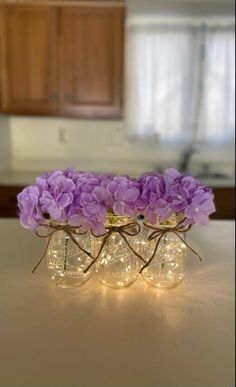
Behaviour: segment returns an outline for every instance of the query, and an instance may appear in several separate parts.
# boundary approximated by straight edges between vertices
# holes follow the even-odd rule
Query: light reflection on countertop
[[[1,324],[0,335],[2,353],[0,381],[1,386],[47,387],[62,386],[101,387],[105,386],[120,387],[197,387],[201,386],[222,387],[234,385],[234,312],[235,290],[234,271],[235,267],[234,250],[234,221],[211,221],[207,227],[192,227],[188,237],[193,247],[204,256],[204,261],[200,263],[192,253],[188,254],[186,279],[177,287],[167,290],[156,289],[145,283],[140,275],[136,282],[129,287],[122,289],[104,288],[95,276],[78,288],[67,289],[57,288],[49,278],[44,261],[35,274],[31,275],[31,269],[42,253],[44,242],[32,233],[22,228],[17,220],[3,218],[0,222],[0,294],[3,295],[0,305]]]

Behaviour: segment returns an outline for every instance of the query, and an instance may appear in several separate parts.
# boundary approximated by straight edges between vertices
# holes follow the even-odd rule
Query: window
[[[234,69],[235,57],[234,28],[233,22],[225,21],[199,21],[193,20],[180,21],[160,21],[140,23],[129,23],[128,28],[127,67],[126,121],[129,135],[147,139],[157,137],[160,142],[195,141],[203,143],[227,142],[231,141],[234,135],[235,119],[234,105],[235,95],[235,73]]]

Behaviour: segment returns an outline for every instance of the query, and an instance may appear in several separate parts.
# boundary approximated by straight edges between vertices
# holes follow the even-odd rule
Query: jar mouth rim
[[[48,223],[45,223],[45,226],[54,227],[60,226],[65,227],[71,227],[71,228],[79,230],[81,227],[81,225],[70,225],[68,221],[63,222],[57,221],[51,219],[51,220],[48,221]]]
[[[63,222],[60,221],[56,221],[52,219],[50,219],[49,222],[49,224],[60,225],[68,225],[68,222],[67,221]]]
[[[134,221],[134,217],[127,215],[120,215],[112,214],[108,214],[106,215],[105,226],[112,226],[110,225],[121,226],[126,225],[133,222]]]
[[[126,218],[134,218],[134,216],[128,215],[121,215],[110,213],[109,212],[106,216],[106,218],[112,218],[110,217],[118,219],[117,218],[123,219]]]
[[[144,218],[143,222],[148,225],[152,226],[163,227],[163,228],[168,227],[172,227],[174,228],[179,222],[183,221],[185,216],[183,212],[179,212],[181,213],[176,213],[172,215],[167,219],[164,221],[160,221],[160,218],[157,216],[156,220],[157,219],[155,223],[152,223],[145,218]]]

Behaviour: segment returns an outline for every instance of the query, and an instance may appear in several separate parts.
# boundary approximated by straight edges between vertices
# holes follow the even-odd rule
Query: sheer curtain
[[[226,142],[232,140],[234,133],[234,103],[235,95],[234,62],[235,57],[234,38],[234,28],[233,24],[198,22],[192,20],[179,22],[171,21],[147,23],[136,23],[128,25],[127,65],[126,120],[129,136],[166,142],[200,141],[205,142]]]

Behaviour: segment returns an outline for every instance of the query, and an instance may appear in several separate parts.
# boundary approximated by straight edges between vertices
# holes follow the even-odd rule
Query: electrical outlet
[[[68,142],[69,138],[69,134],[67,130],[68,129],[62,128],[58,130],[58,139],[60,144],[66,144]]]
[[[118,146],[124,145],[124,137],[121,131],[120,130],[116,130],[112,135],[112,139],[113,145]]]

